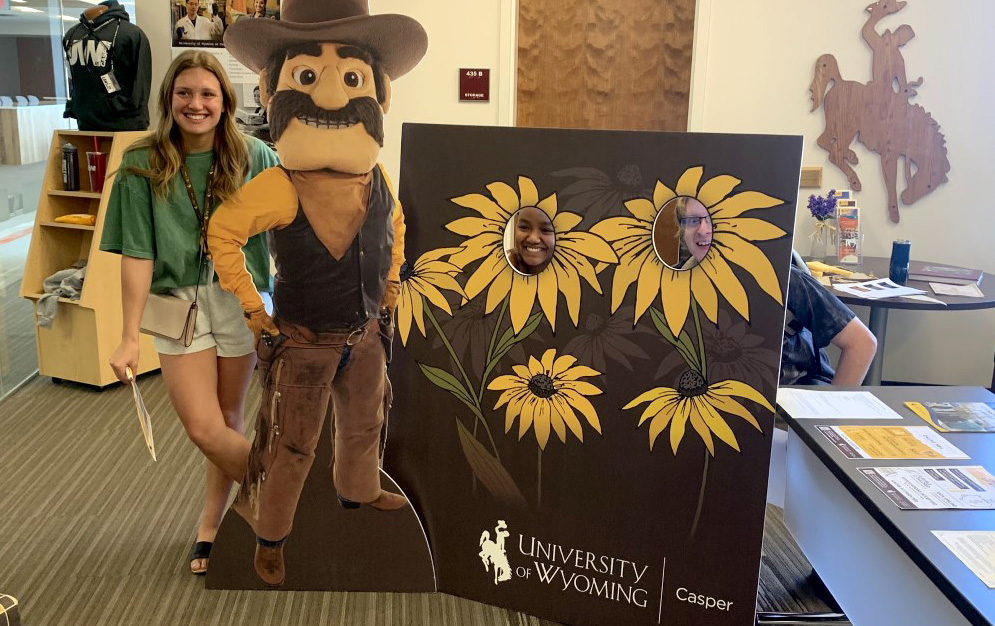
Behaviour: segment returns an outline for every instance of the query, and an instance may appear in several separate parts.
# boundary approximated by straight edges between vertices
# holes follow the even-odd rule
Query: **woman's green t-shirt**
[[[149,179],[124,170],[128,165],[148,170],[150,149],[143,148],[126,151],[116,177],[106,211],[100,250],[143,259],[154,259],[154,270],[150,291],[160,293],[172,288],[190,286],[202,281],[198,275],[200,225],[181,176],[176,177],[166,198],[155,197]],[[244,249],[246,266],[258,291],[272,291],[270,261],[265,232],[249,239]],[[213,152],[187,154],[185,161],[199,206],[204,207],[209,172],[214,156]],[[262,171],[279,163],[276,154],[260,140],[247,136],[250,165],[247,181]]]

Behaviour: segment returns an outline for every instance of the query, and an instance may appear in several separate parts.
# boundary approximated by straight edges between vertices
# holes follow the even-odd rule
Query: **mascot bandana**
[[[406,498],[380,488],[379,463],[390,388],[386,373],[403,253],[404,217],[377,156],[383,144],[383,115],[389,108],[392,82],[413,68],[427,51],[427,35],[419,23],[405,15],[370,15],[366,0],[283,0],[280,20],[241,20],[227,29],[223,43],[235,58],[259,74],[262,103],[268,110],[271,134],[283,165],[264,171],[218,208],[210,221],[208,243],[222,287],[238,295],[249,326],[256,335],[264,391],[252,449],[234,509],[250,523],[257,537],[254,566],[261,579],[272,587],[284,581],[283,543],[291,531],[298,501],[327,414],[334,419],[333,480],[341,505],[349,509],[365,505],[389,512],[406,506]],[[250,236],[268,230],[277,271],[272,319],[267,313],[246,269],[241,247]]]

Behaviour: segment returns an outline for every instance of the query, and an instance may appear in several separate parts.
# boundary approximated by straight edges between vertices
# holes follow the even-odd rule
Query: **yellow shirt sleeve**
[[[392,264],[387,277],[388,281],[400,282],[400,269],[405,260],[404,255],[405,232],[406,230],[402,206],[396,196],[391,180],[382,165],[379,165],[381,172],[393,198],[395,199],[395,205],[392,219],[393,223],[394,235],[392,257]]]
[[[238,297],[244,311],[254,311],[263,308],[263,302],[246,267],[242,248],[250,237],[259,233],[288,226],[295,219],[298,209],[298,196],[287,174],[277,166],[263,171],[217,208],[210,219],[207,237],[207,244],[217,272],[220,286]]]

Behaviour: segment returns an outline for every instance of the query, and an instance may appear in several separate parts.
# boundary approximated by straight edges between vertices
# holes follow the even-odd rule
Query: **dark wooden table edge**
[[[965,596],[948,579],[890,519],[851,477],[834,458],[831,451],[823,447],[801,423],[788,415],[781,407],[777,406],[777,412],[804,443],[885,531],[920,568],[930,580],[964,615],[971,624],[991,624],[987,617]],[[864,388],[835,388],[811,386],[796,386],[800,389],[862,391],[869,391]],[[824,424],[817,420],[805,420],[815,426]],[[849,425],[850,421],[840,421]]]

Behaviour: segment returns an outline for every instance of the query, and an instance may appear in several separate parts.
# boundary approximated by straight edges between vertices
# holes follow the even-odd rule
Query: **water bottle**
[[[910,255],[910,241],[902,239],[893,241],[893,246],[890,260],[889,275],[890,280],[895,283],[900,285],[904,285],[908,279]]]
[[[80,187],[78,150],[72,143],[65,143],[62,148],[62,175],[64,190],[69,191],[78,191]]]

